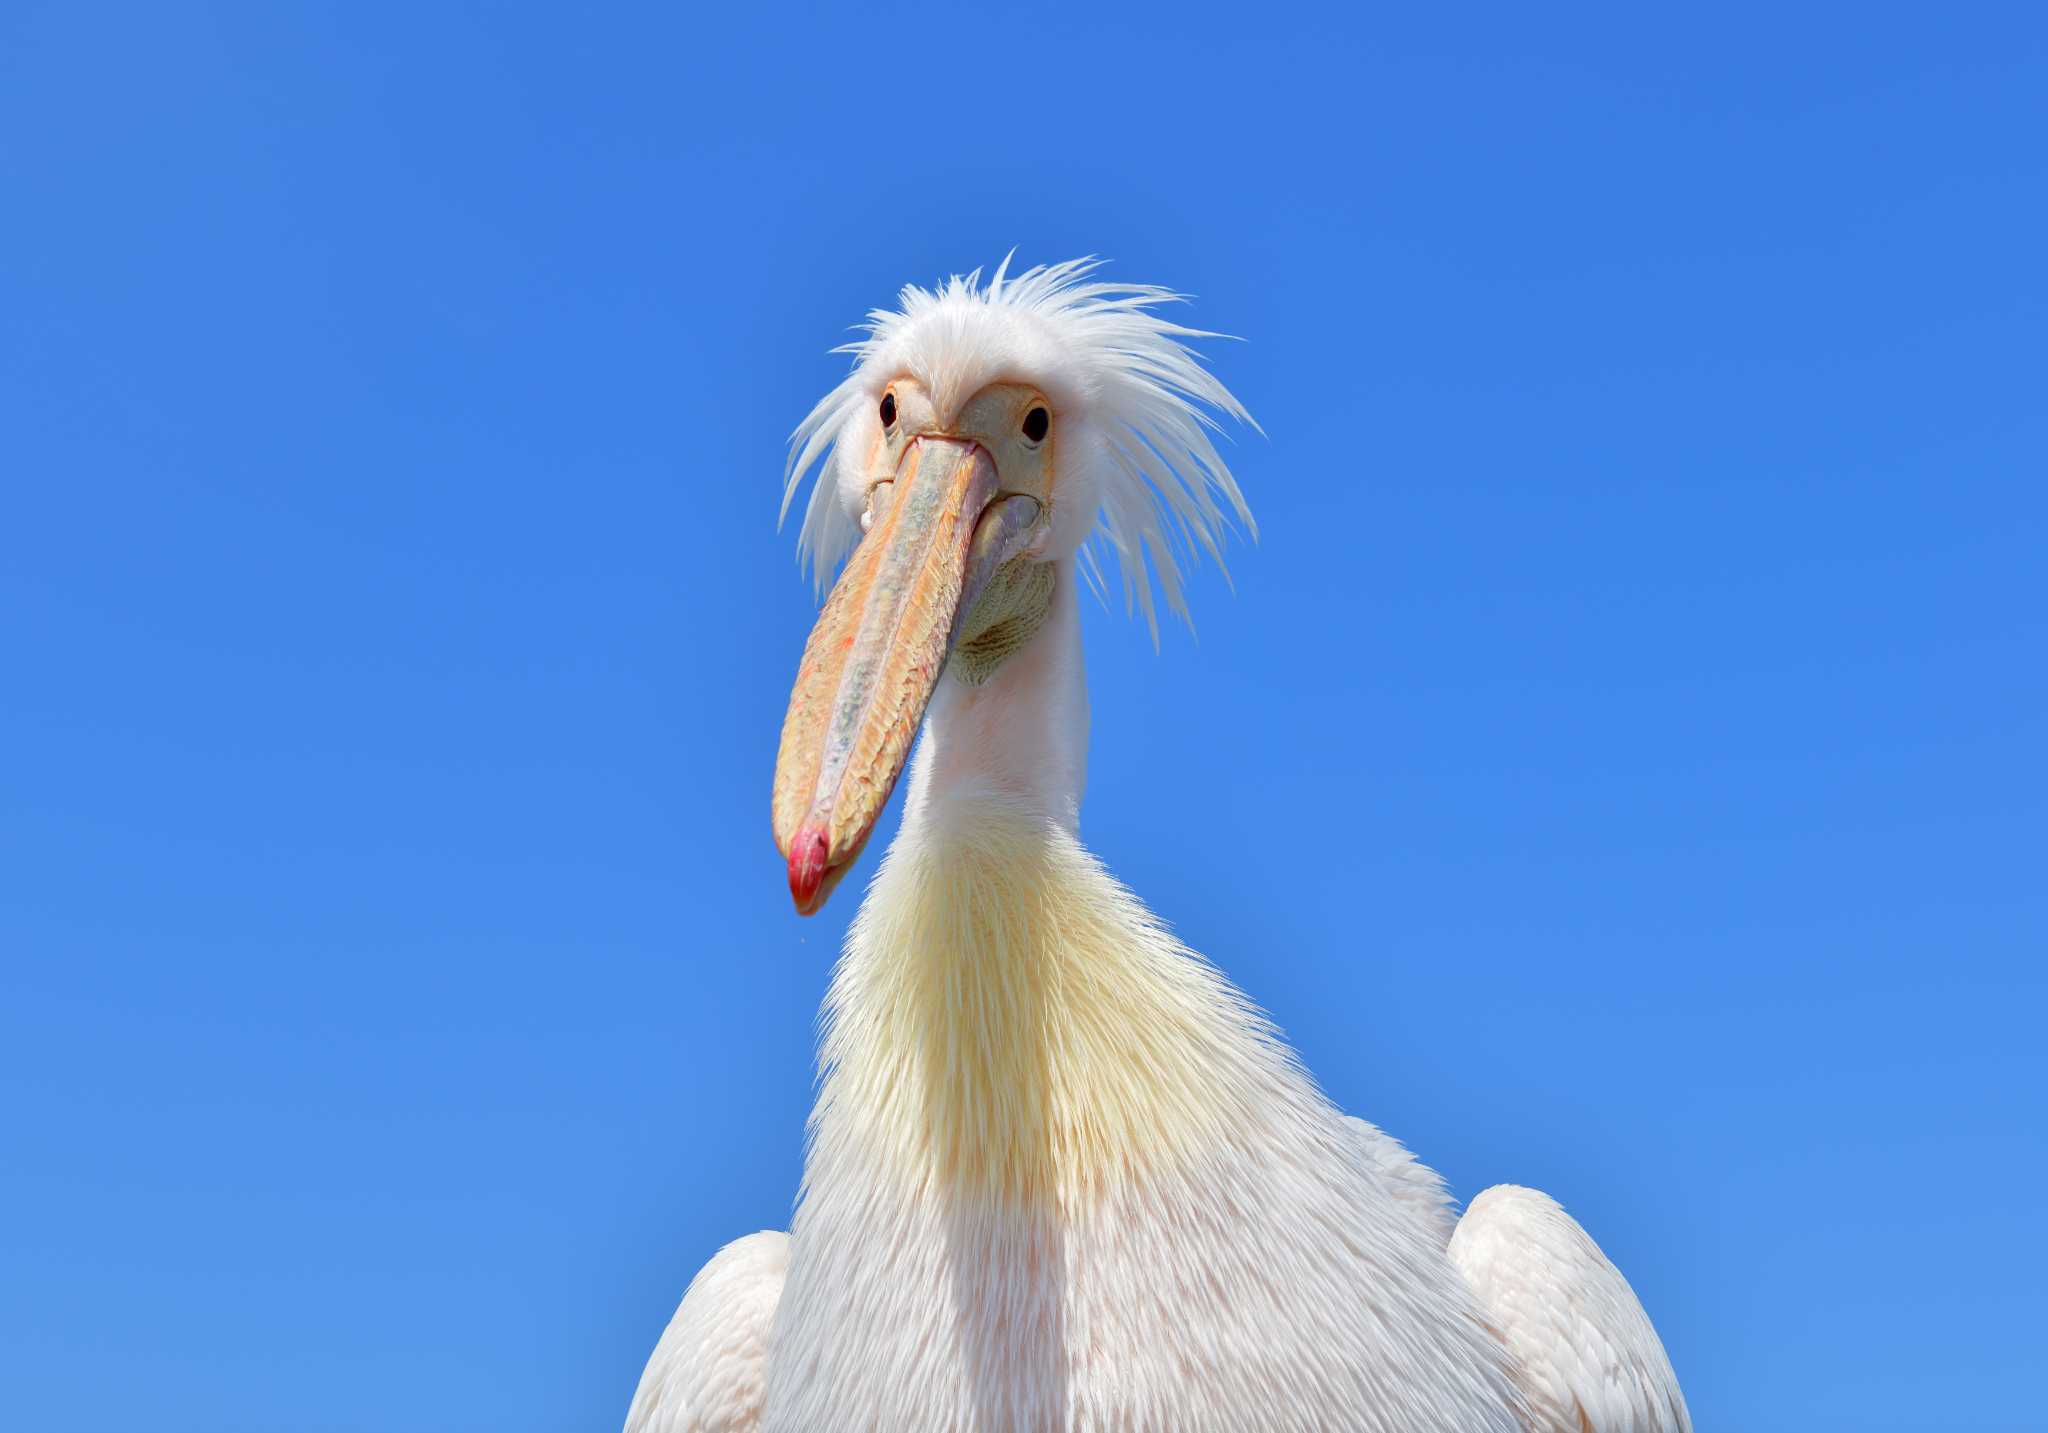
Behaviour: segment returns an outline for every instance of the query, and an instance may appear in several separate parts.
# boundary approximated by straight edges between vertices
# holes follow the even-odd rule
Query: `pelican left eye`
[[[1044,406],[1035,406],[1026,415],[1022,424],[1023,435],[1028,442],[1035,444],[1043,440],[1049,430],[1050,415]]]

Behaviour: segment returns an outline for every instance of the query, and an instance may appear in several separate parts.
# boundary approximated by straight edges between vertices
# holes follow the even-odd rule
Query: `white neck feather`
[[[1029,645],[1005,662],[984,685],[972,688],[948,674],[941,677],[926,714],[924,732],[911,768],[905,823],[932,818],[943,805],[992,797],[1050,821],[1070,834],[1077,832],[1080,805],[1085,787],[1089,716],[1079,622],[1078,582],[1072,558],[1058,563],[1049,617]]]
[[[1193,1142],[1227,1140],[1231,1091],[1271,1074],[1277,1052],[1265,1023],[1207,963],[1190,954],[1083,849],[1076,837],[1089,731],[1074,575],[1063,563],[1049,618],[1035,639],[978,688],[945,677],[928,711],[901,829],[864,903],[831,991],[819,1138],[846,1133],[923,1165],[914,1177],[958,1182],[964,1195],[1060,1206],[1113,1173],[1152,1169]]]
[[[1512,1433],[1505,1368],[1436,1240],[1367,1172],[1360,1135],[1315,1089],[1261,1015],[1208,963],[1185,948],[1081,847],[1075,830],[1083,785],[1087,720],[1073,574],[1063,570],[1053,613],[1039,636],[978,689],[946,677],[931,705],[902,824],[851,929],[827,999],[822,1080],[770,1361],[765,1427],[775,1433],[843,1426],[846,1409],[873,1410],[857,1427],[1051,1430],[1089,1427],[1242,1428],[1228,1410],[1273,1410],[1275,1427],[1345,1427],[1372,1433]]]

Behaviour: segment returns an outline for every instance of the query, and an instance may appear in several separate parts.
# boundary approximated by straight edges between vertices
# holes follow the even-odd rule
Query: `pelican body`
[[[821,464],[802,539],[821,573],[847,558],[802,656],[778,755],[772,823],[796,908],[814,912],[857,858],[920,732],[901,827],[867,891],[826,997],[820,1088],[794,1227],[728,1244],[693,1281],[641,1378],[627,1433],[862,1430],[1363,1430],[1367,1433],[1658,1433],[1692,1426],[1667,1358],[1629,1285],[1553,1200],[1507,1185],[1485,1192],[1457,1219],[1443,1183],[1388,1135],[1332,1107],[1264,1016],[1108,873],[1079,841],[1088,723],[1078,610],[1091,535],[1108,545],[1150,621],[1154,583],[1182,610],[1174,535],[1214,554],[1228,513],[1250,526],[1242,494],[1204,430],[1209,414],[1249,418],[1186,344],[1202,335],[1161,318],[1165,290],[1101,282],[1083,262],[904,290],[900,309],[873,314],[851,374],[796,430],[786,491]]]

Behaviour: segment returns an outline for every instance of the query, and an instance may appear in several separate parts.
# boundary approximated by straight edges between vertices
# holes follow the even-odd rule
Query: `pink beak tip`
[[[798,830],[791,844],[788,856],[789,888],[798,913],[807,915],[815,912],[822,903],[823,888],[828,871],[829,842],[822,825],[807,823]]]

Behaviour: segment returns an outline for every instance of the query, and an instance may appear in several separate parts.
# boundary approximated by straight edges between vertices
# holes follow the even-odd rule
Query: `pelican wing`
[[[1552,1198],[1533,1190],[1503,1184],[1485,1191],[1473,1201],[1452,1235],[1448,1252],[1519,1364],[1518,1374],[1537,1416],[1532,1433],[1692,1433],[1690,1415],[1664,1348],[1630,1285],[1581,1227]]]
[[[788,1264],[789,1238],[783,1231],[764,1231],[736,1240],[722,1248],[694,1278],[642,1374],[626,1419],[625,1433],[751,1433],[759,1424],[765,1389],[764,1376],[769,1334]]]

